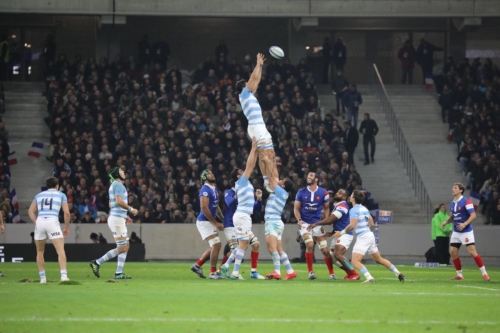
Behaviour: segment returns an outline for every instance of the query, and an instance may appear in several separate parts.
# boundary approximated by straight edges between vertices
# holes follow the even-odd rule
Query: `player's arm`
[[[370,230],[374,230],[372,229],[376,226],[375,225],[374,221],[371,215],[369,217],[369,226]]]
[[[236,197],[236,193],[235,192],[231,190],[227,190],[225,194],[225,198],[226,207],[230,207],[237,199]]]
[[[350,221],[350,223],[344,230],[335,232],[336,233],[332,236],[336,238],[337,238],[352,231],[356,226],[358,222],[358,218],[351,218]]]
[[[342,214],[338,211],[334,211],[332,214],[322,220],[322,221],[311,224],[308,229],[311,229],[317,226],[330,225],[334,224],[337,221],[341,218]]]
[[[210,223],[211,223],[219,229],[220,226],[222,226],[222,223],[217,222],[213,215],[212,214],[209,208],[209,200],[208,196],[201,196],[200,198],[200,202],[201,210],[206,218],[208,219]]]
[[[476,215],[475,211],[471,211],[473,212],[469,212],[470,215],[466,222],[460,223],[457,227],[457,229],[461,231],[462,230],[470,224],[476,219]]]
[[[256,92],[261,79],[262,73],[262,69],[265,59],[265,58],[261,53],[257,53],[257,63],[248,81],[246,86],[252,93]]]
[[[255,193],[256,199],[254,203],[254,212],[260,212],[262,209],[262,191],[258,189]]]
[[[252,140],[252,146],[251,150],[247,159],[246,167],[244,172],[244,176],[248,179],[250,179],[250,177],[255,167],[255,166],[257,159],[257,141],[255,137],[253,137]]]
[[[115,195],[115,199],[116,203],[119,207],[124,209],[128,211],[126,212],[131,212],[134,216],[137,215],[138,210],[130,206],[123,200],[123,196],[121,195]]]
[[[216,214],[218,218],[222,221],[224,220],[224,216],[221,209],[219,205],[217,207]]]
[[[298,224],[300,225],[302,222],[300,210],[301,210],[301,202],[299,196],[300,190],[297,194],[296,200],[294,202],[294,215],[297,220]]]
[[[30,206],[29,211],[28,209],[28,214],[30,218],[33,223],[36,223],[36,217],[37,219],[36,213],[37,209],[37,205],[36,201],[33,201]]]
[[[65,228],[63,231],[63,236],[66,237],[68,236],[70,225],[70,214],[69,207],[67,202],[62,202],[62,206],[64,218]]]
[[[448,224],[453,223],[453,214],[451,214],[448,218],[448,219],[443,222],[442,221],[441,227],[443,228]]]
[[[323,205],[323,219],[325,219],[329,217],[330,215],[330,209],[329,202],[325,202]]]

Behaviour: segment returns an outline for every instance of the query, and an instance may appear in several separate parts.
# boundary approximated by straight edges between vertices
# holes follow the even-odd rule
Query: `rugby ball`
[[[269,50],[270,55],[276,59],[280,60],[284,58],[284,52],[280,47],[276,46],[271,46]]]

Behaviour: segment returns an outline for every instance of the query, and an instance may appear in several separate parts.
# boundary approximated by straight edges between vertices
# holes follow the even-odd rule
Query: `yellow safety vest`
[[[2,49],[4,48],[4,44],[7,48],[6,53],[3,59],[4,62],[7,63],[9,62],[9,45],[7,41],[2,41],[4,42],[0,42],[0,57],[1,55]]]

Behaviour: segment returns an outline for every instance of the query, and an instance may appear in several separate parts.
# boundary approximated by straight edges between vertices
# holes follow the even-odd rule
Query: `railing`
[[[419,201],[421,207],[426,214],[428,224],[431,220],[433,215],[433,206],[429,195],[414,159],[408,145],[405,137],[388,97],[388,95],[382,80],[376,64],[373,64],[372,79],[372,86],[376,95],[380,101],[399,153],[410,180],[412,187],[415,191],[415,195]]]

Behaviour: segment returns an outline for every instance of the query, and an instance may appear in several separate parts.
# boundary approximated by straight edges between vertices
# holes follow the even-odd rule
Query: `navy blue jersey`
[[[350,224],[349,211],[349,206],[347,202],[346,201],[342,201],[336,204],[335,203],[334,209],[332,213],[339,212],[342,216],[334,223],[333,228],[333,232],[340,231],[344,230]],[[347,234],[353,235],[352,231]]]
[[[329,195],[328,191],[323,188],[319,187],[313,193],[308,187],[298,190],[295,201],[300,202],[301,206],[300,212],[302,221],[309,224],[321,221],[322,219],[323,207],[324,203],[329,203]]]
[[[225,197],[226,209],[224,215],[224,219],[223,224],[225,228],[234,227],[233,217],[236,211],[238,204],[238,200],[235,196],[235,189],[233,188],[225,191]],[[253,211],[258,211],[262,209],[262,201],[254,201]]]
[[[458,224],[466,222],[469,218],[471,214],[475,212],[474,207],[472,201],[462,196],[456,201],[452,201],[450,204],[450,210],[453,216],[453,224],[454,232],[464,233],[465,232],[469,232],[473,230],[472,225],[470,224],[466,226],[463,230],[459,231],[457,228]]]
[[[199,192],[200,206],[201,208],[201,197],[208,197],[209,199],[209,209],[213,217],[215,218],[218,204],[218,197],[219,197],[217,188],[215,186],[211,186],[206,184],[204,185],[203,185]],[[209,221],[207,217],[204,215],[202,210],[200,208],[200,212],[197,219],[199,221]]]

